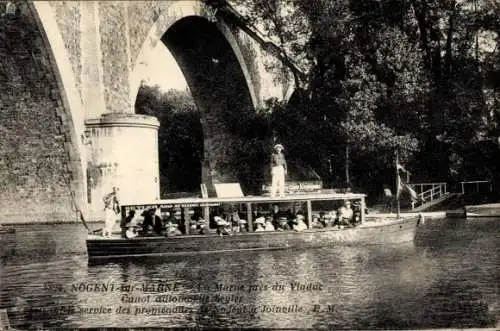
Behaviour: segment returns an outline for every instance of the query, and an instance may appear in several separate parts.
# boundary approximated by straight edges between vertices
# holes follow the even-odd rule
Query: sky
[[[170,89],[183,90],[187,89],[187,84],[183,75],[177,63],[168,49],[164,44],[160,42],[153,51],[146,63],[147,67],[144,71],[144,75],[143,79],[147,82],[148,85],[159,85],[161,89],[166,91]]]

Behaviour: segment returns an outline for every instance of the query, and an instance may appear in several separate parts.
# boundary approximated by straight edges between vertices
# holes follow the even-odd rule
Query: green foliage
[[[158,135],[160,184],[161,197],[168,193],[182,191],[198,191],[201,180],[201,161],[203,157],[203,134],[199,116],[190,93],[186,91],[171,90],[164,92],[157,86],[152,87],[142,84],[139,90],[136,101],[136,113],[158,117],[160,124]]]
[[[372,179],[386,180],[393,173],[394,151],[398,150],[401,158],[420,180],[481,178],[495,173],[496,165],[493,155],[499,152],[494,142],[500,134],[499,118],[500,88],[500,49],[497,45],[500,35],[500,4],[493,0],[459,1],[339,0],[289,0],[285,1],[237,0],[236,5],[251,22],[282,47],[286,55],[302,64],[308,81],[300,96],[286,105],[273,101],[268,104],[266,113],[274,135],[288,146],[294,159],[311,165],[325,178],[334,177],[326,165],[335,160],[335,173],[342,173],[346,163],[345,154],[346,146],[350,151],[350,166],[358,185],[380,185]]]
[[[226,148],[232,152],[222,159],[225,165],[235,170],[246,191],[257,191],[266,168],[273,141],[277,140],[285,145],[289,162],[313,167],[326,182],[333,183],[343,176],[348,165],[352,183],[366,190],[379,190],[383,184],[391,184],[394,176],[394,155],[397,150],[401,159],[412,172],[416,180],[481,179],[497,175],[497,138],[500,134],[500,46],[500,4],[493,0],[458,1],[416,0],[233,0],[233,4],[250,23],[281,48],[280,56],[296,64],[306,76],[300,78],[275,59],[269,58],[265,64],[279,82],[292,78],[298,88],[288,103],[272,99],[252,116],[236,113],[225,116],[232,137]],[[176,160],[183,160],[181,156],[174,153],[176,147],[198,146],[192,157],[202,158],[201,127],[189,130],[199,119],[192,100],[172,92],[166,97],[153,88],[148,93],[154,101],[142,100],[141,112],[165,116],[161,121],[178,128],[167,130],[162,138]],[[171,146],[174,136],[187,143]]]

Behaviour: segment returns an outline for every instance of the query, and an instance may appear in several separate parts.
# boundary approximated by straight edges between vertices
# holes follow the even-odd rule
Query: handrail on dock
[[[448,194],[447,186],[447,182],[436,182],[432,183],[413,183],[409,184],[415,191],[418,195],[419,199],[415,201],[414,199],[411,204],[412,206],[412,210],[419,206],[417,204],[420,206],[427,202],[436,200],[447,194]]]
[[[474,185],[475,183],[476,188],[476,192],[479,192],[479,188],[480,184],[487,184],[489,188],[489,192],[492,192],[493,190],[492,184],[491,181],[487,180],[478,180],[474,181],[462,181],[460,182],[461,186],[461,193],[464,194],[465,194],[465,189],[466,185]]]
[[[423,205],[424,203],[431,202],[438,199],[443,196],[448,194],[448,187],[446,182],[431,182],[429,183],[409,183],[408,185],[418,194],[419,200],[417,201],[412,201],[412,210],[419,206]],[[489,192],[493,192],[492,182],[489,180],[476,180],[472,181],[463,181],[459,182],[462,190],[458,193],[465,194],[466,192],[466,188],[474,185],[476,189],[475,188],[475,192],[480,192],[480,185],[488,185]]]

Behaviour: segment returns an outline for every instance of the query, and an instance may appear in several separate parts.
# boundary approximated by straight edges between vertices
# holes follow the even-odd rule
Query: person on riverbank
[[[279,192],[280,197],[284,197],[285,185],[285,177],[287,173],[287,166],[285,158],[282,152],[284,149],[283,145],[277,143],[274,147],[274,151],[271,156],[271,176],[272,176],[270,197],[275,197],[276,193]]]
[[[119,189],[115,186],[110,193],[106,194],[103,199],[104,204],[105,218],[105,225],[102,233],[104,237],[110,237],[112,233],[112,230],[116,221],[116,215],[120,213],[120,205],[118,197],[118,193]]]

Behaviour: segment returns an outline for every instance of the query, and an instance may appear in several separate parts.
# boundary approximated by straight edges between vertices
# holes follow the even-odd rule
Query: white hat
[[[265,218],[263,217],[258,217],[255,221],[256,224],[264,224],[265,220]]]
[[[222,218],[218,216],[216,216],[215,215],[214,220],[217,224],[219,226],[227,225],[227,222]]]
[[[283,145],[281,144],[277,144],[274,146],[274,150],[275,149],[279,148],[284,149]]]

